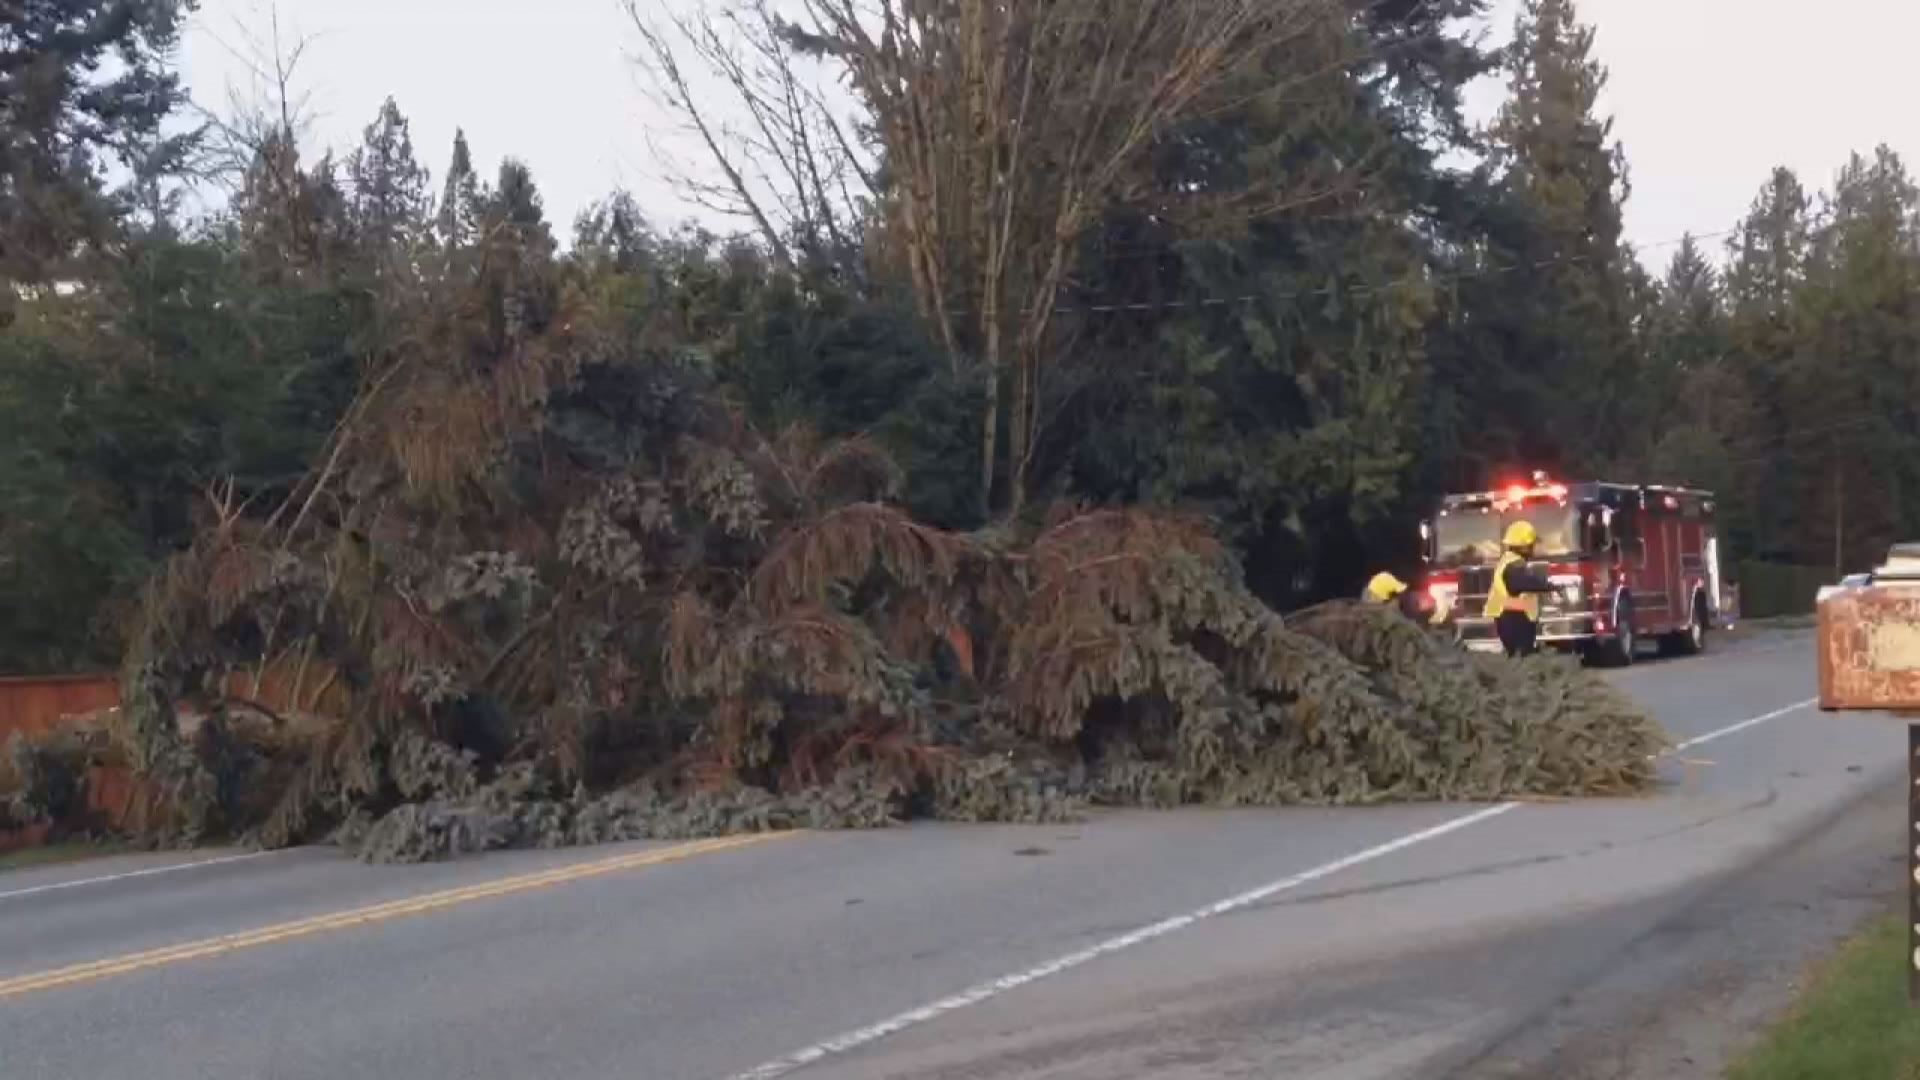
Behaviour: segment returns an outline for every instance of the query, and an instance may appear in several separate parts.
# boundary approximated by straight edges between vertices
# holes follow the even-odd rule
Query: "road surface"
[[[704,845],[638,844],[568,851],[511,853],[429,867],[364,867],[323,848],[250,855],[132,856],[0,875],[0,1075],[9,1080],[201,1080],[205,1078],[773,1078],[1311,1078],[1572,1075],[1564,1062],[1641,993],[1650,971],[1691,978],[1727,955],[1750,967],[1798,962],[1795,926],[1834,923],[1860,906],[1882,864],[1897,859],[1905,734],[1890,718],[1814,712],[1812,646],[1805,633],[1731,642],[1704,658],[1646,664],[1615,676],[1683,741],[1660,795],[1620,801],[1107,814],[1070,827],[917,826],[871,833],[814,833]],[[1809,894],[1843,887],[1816,839],[1841,829],[1858,895]],[[1664,1039],[1608,1029],[1643,1050]],[[1754,924],[1763,941],[1726,940]]]

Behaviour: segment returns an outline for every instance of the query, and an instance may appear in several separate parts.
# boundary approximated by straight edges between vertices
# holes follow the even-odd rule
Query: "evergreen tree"
[[[436,218],[436,228],[440,244],[449,251],[470,247],[478,238],[481,217],[485,211],[486,196],[481,189],[463,129],[457,129]]]
[[[542,200],[529,169],[520,161],[508,157],[500,167],[497,185],[488,196],[480,223],[480,242],[466,261],[469,273],[476,275],[485,314],[485,334],[478,346],[484,352],[499,354],[510,351],[512,341],[543,331],[560,307],[559,275],[554,260],[556,246],[544,215]]]
[[[186,0],[59,0],[6,4],[0,31],[0,283],[44,281],[85,246],[99,244],[109,236],[117,214],[104,189],[107,153],[129,154],[137,147],[157,143],[162,122],[183,99],[177,77],[164,69],[164,57],[176,42]]]
[[[1760,430],[1753,389],[1734,359],[1722,277],[1689,235],[1672,257],[1662,278],[1652,287],[1642,324],[1642,372],[1635,418],[1643,443],[1640,452],[1629,457],[1639,474],[1658,482],[1691,484],[1713,490],[1719,497],[1720,526],[1732,551],[1751,552],[1755,534],[1754,509],[1758,493],[1752,470],[1744,467]]]
[[[428,173],[415,160],[408,122],[390,97],[383,104],[376,119],[364,131],[362,144],[348,159],[346,173],[352,196],[352,219],[358,239],[372,258],[381,261],[404,256],[417,244],[428,239],[433,216]]]
[[[1663,277],[1650,292],[1641,327],[1643,341],[1641,371],[1633,417],[1640,436],[1657,440],[1665,428],[1684,415],[1687,404],[1683,390],[1691,376],[1722,361],[1729,348],[1728,329],[1719,274],[1690,235],[1684,236]]]
[[[1523,430],[1514,448],[1530,462],[1593,469],[1619,457],[1627,447],[1637,372],[1632,337],[1632,257],[1622,243],[1622,208],[1627,192],[1623,150],[1611,139],[1612,122],[1594,112],[1607,79],[1605,69],[1592,55],[1594,30],[1579,23],[1572,0],[1527,0],[1509,56],[1511,94],[1492,127],[1493,161],[1527,228],[1507,242],[1490,246],[1477,272],[1501,275],[1487,310],[1504,326],[1509,347],[1500,372],[1476,400],[1476,415],[1508,418]]]
[[[211,237],[146,231],[120,244],[114,263],[89,277],[84,289],[24,301],[16,325],[0,337],[0,588],[11,600],[0,608],[0,671],[71,670],[111,664],[117,653],[115,613],[129,600],[148,566],[190,541],[210,489],[231,484],[235,499],[272,501],[286,493],[343,413],[358,381],[352,336],[368,323],[363,291],[326,281],[309,266],[269,266],[241,243],[238,231]]]
[[[509,157],[502,162],[496,186],[489,199],[487,211],[489,227],[499,225],[510,231],[516,244],[529,250],[551,253],[555,246],[545,217],[543,201],[529,169],[523,162]]]
[[[1718,358],[1724,346],[1725,319],[1718,271],[1706,258],[1691,235],[1686,235],[1670,261],[1662,284],[1660,318],[1668,352],[1674,366],[1683,371],[1697,368]]]
[[[631,194],[625,191],[619,191],[580,212],[575,222],[573,249],[577,257],[594,260],[615,273],[634,273],[652,261],[658,245]]]
[[[1750,397],[1753,423],[1750,440],[1742,446],[1753,495],[1748,504],[1753,530],[1743,550],[1755,557],[1792,560],[1799,557],[1792,533],[1797,512],[1791,461],[1784,456],[1800,438],[1788,438],[1787,377],[1793,356],[1799,348],[1799,309],[1811,251],[1811,201],[1797,176],[1787,168],[1775,168],[1729,240],[1724,283],[1729,322],[1729,366]]]
[[[1774,169],[1768,181],[1755,198],[1748,213],[1728,243],[1729,261],[1727,288],[1732,314],[1740,320],[1779,321],[1790,310],[1797,286],[1804,280],[1810,237],[1810,201],[1795,172],[1781,166]]]
[[[257,150],[226,217],[238,236],[238,242],[264,280],[272,283],[290,276],[314,278],[334,272],[350,255],[352,227],[349,199],[339,186],[336,167],[329,154],[310,169],[303,167],[295,139],[283,131],[269,136]]]
[[[1053,487],[1096,498],[1204,506],[1225,524],[1245,552],[1251,584],[1278,604],[1353,588],[1370,561],[1413,557],[1409,509],[1419,498],[1421,443],[1418,403],[1429,384],[1428,328],[1443,300],[1428,278],[1435,236],[1469,229],[1476,207],[1440,158],[1471,140],[1459,110],[1459,88],[1490,65],[1449,20],[1478,6],[1374,5],[1351,37],[1325,43],[1333,55],[1377,58],[1339,76],[1291,87],[1285,71],[1308,60],[1280,54],[1222,95],[1242,103],[1171,131],[1139,183],[1155,195],[1141,210],[1111,214],[1075,276],[1083,290],[1066,303],[1099,311],[1074,322],[1102,363],[1075,380],[1058,377],[1053,426],[1034,473]],[[1193,207],[1255,200],[1285,185],[1323,193],[1309,211],[1193,222]],[[1369,161],[1364,190],[1346,182],[1339,161]]]
[[[1901,158],[1883,145],[1870,158],[1855,154],[1839,175],[1812,243],[1804,283],[1797,294],[1796,347],[1781,381],[1785,471],[1797,498],[1796,545],[1800,561],[1844,571],[1876,562],[1890,544],[1920,533],[1920,344],[1920,192]]]

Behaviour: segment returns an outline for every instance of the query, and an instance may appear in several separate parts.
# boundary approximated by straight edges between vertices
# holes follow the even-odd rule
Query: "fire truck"
[[[1704,650],[1709,629],[1720,618],[1725,594],[1715,527],[1715,501],[1711,492],[1681,487],[1601,482],[1559,482],[1537,472],[1529,483],[1516,483],[1495,490],[1446,496],[1421,530],[1424,543],[1423,608],[1455,626],[1459,641],[1472,650],[1498,651],[1500,646],[1491,621],[1482,613],[1506,529],[1519,519],[1532,523],[1538,535],[1533,567],[1544,572],[1557,589],[1541,598],[1539,643],[1620,665],[1631,664],[1646,642],[1657,642],[1663,652],[1685,655]]]

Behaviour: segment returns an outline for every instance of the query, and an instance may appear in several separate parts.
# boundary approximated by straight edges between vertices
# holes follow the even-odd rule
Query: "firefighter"
[[[1498,638],[1509,657],[1528,656],[1536,651],[1540,607],[1539,594],[1552,592],[1552,587],[1544,575],[1530,569],[1528,565],[1538,540],[1536,531],[1529,521],[1515,521],[1506,531],[1503,542],[1505,549],[1496,566],[1483,614],[1494,621]]]
[[[1372,576],[1361,597],[1364,602],[1379,604],[1388,604],[1398,599],[1407,591],[1408,585],[1390,573],[1383,572]]]
[[[1422,597],[1411,590],[1409,585],[1390,573],[1382,572],[1374,576],[1363,591],[1360,598],[1361,602],[1368,605],[1393,606],[1402,616],[1419,624],[1429,614],[1422,609]],[[1444,612],[1435,610],[1428,621],[1434,626],[1443,621]]]

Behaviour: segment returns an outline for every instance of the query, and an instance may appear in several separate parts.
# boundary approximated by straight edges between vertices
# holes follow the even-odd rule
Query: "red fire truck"
[[[1543,645],[1576,651],[1618,664],[1631,664],[1644,641],[1658,641],[1663,651],[1680,654],[1699,653],[1722,610],[1723,585],[1711,493],[1689,488],[1595,482],[1561,483],[1537,472],[1530,481],[1491,491],[1445,496],[1432,519],[1423,523],[1425,605],[1456,626],[1462,644],[1477,650],[1497,651],[1500,646],[1483,608],[1506,528],[1519,519],[1531,522],[1538,534],[1534,567],[1545,571],[1558,591],[1542,597],[1539,641]]]

